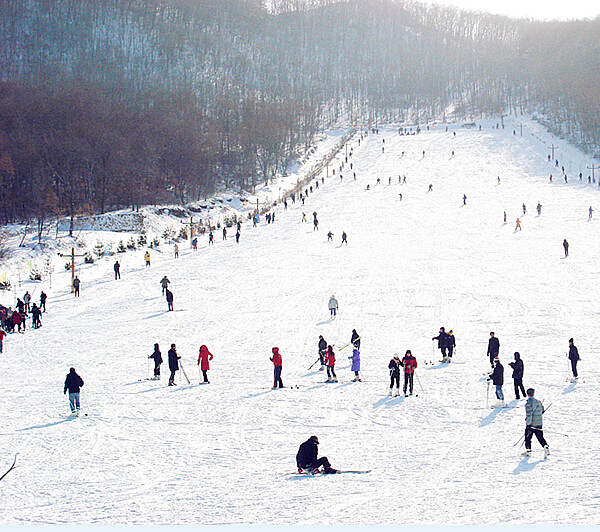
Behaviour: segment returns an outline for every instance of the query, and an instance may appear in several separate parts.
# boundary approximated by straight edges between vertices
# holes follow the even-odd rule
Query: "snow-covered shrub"
[[[175,230],[171,227],[169,227],[164,230],[162,237],[165,242],[169,242],[173,241],[176,235],[176,234]]]
[[[86,264],[90,264],[94,263],[94,259],[93,255],[89,252],[85,252],[87,253],[84,256],[84,261]],[[70,264],[69,267],[70,269]]]
[[[127,247],[125,245],[121,239],[117,247],[117,253],[124,253],[127,251]]]
[[[144,246],[147,244],[147,240],[145,232],[142,232],[139,236],[137,242],[139,246]]]
[[[127,249],[131,250],[135,250],[136,248],[136,243],[134,238],[132,237],[131,237],[127,244]]]
[[[178,239],[181,240],[187,240],[188,238],[188,232],[187,228],[183,227],[182,227],[179,232]]]
[[[42,275],[40,271],[36,269],[32,269],[30,272],[30,280],[35,281],[41,281],[42,279]]]
[[[153,242],[154,247],[159,247],[160,243],[160,239],[158,237],[154,237]]]
[[[93,249],[94,253],[97,257],[101,257],[105,255],[105,248],[104,244],[100,241],[98,241],[94,247]]]

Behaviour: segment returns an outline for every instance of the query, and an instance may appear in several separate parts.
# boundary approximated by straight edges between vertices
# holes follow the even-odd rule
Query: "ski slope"
[[[152,268],[144,269],[143,250],[120,255],[122,280],[113,281],[112,256],[80,269],[81,298],[72,298],[67,271],[55,274],[41,329],[7,336],[0,360],[0,454],[2,473],[19,451],[17,466],[0,484],[0,524],[593,524],[600,518],[595,458],[600,450],[596,356],[599,245],[600,229],[597,219],[588,220],[588,207],[597,205],[598,187],[586,184],[588,159],[562,141],[558,156],[570,177],[567,184],[547,157],[551,136],[524,116],[524,137],[482,121],[482,130],[440,125],[414,136],[399,136],[395,126],[350,143],[353,153],[339,180],[340,153],[334,174],[302,204],[277,205],[275,224],[243,224],[239,245],[216,232],[214,248],[203,236],[196,254],[180,243],[180,258],[174,259],[169,245],[152,251]],[[543,420],[552,455],[546,462],[535,438],[532,458],[522,458],[515,444],[524,431],[524,401],[514,401],[510,366],[515,350],[520,352],[525,364],[524,384],[552,406]],[[373,469],[370,474],[295,478],[285,474],[294,472],[296,448],[312,434],[319,436],[321,453],[340,469]],[[508,409],[486,409],[487,340],[492,330],[500,340]],[[411,348],[419,363],[414,397],[387,398],[389,359]],[[307,369],[316,359],[319,333],[336,346],[338,384],[324,384],[325,373]],[[63,384],[70,365],[84,378],[82,418],[70,419]],[[454,331],[457,343],[454,365],[439,365],[440,354],[431,344],[441,325]],[[362,383],[351,382],[347,344],[354,327],[361,336]],[[178,372],[177,387],[168,387],[167,350],[175,342],[191,385]],[[198,386],[197,355],[202,343],[215,355],[209,373],[211,385]],[[568,382],[568,338],[573,337],[581,355],[579,384]],[[278,346],[283,357],[283,383],[290,388],[272,390],[271,347]],[[152,374],[147,359],[158,341],[164,360],[161,382],[142,380]],[[165,273],[171,281],[175,311],[169,313],[158,283]],[[337,319],[330,321],[327,303],[333,293],[341,304]],[[563,258],[562,239],[570,242],[570,257]],[[319,231],[313,231],[312,211],[318,212]],[[340,246],[342,230],[348,234],[348,246]],[[522,231],[515,232],[516,216],[522,220]],[[584,183],[575,177],[583,169]]]

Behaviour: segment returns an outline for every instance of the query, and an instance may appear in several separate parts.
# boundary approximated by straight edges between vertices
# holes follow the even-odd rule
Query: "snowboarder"
[[[202,345],[199,350],[198,364],[203,375],[203,383],[210,383],[207,376],[207,372],[210,368],[209,367],[209,360],[213,360],[213,356],[208,349],[206,345]]]
[[[24,308],[24,312],[27,313],[31,312],[30,311],[30,308],[31,296],[27,290],[23,297]]]
[[[544,459],[547,459],[550,453],[548,445],[543,435],[543,431],[542,427],[543,423],[543,414],[545,410],[542,403],[533,397],[535,392],[533,388],[529,388],[527,391],[527,401],[525,405],[526,418],[525,439],[525,449],[524,456],[531,456],[531,443],[534,433],[540,444],[544,449]]]
[[[346,245],[348,244],[347,239],[347,235],[344,230],[342,234],[342,239],[341,244],[347,243],[346,244]]]
[[[355,375],[353,382],[362,381],[359,374],[360,370],[360,354],[359,349],[354,347],[352,356],[348,358],[351,360],[351,370]]]
[[[305,442],[300,445],[296,458],[297,465],[299,473],[309,472],[309,473],[314,474],[319,473],[321,465],[324,468],[322,473],[329,474],[337,473],[337,470],[333,469],[327,457],[318,458],[318,448],[319,442],[317,436],[313,435]]]
[[[520,398],[519,389],[525,399],[526,395],[523,383],[524,365],[519,353],[515,351],[514,356],[514,362],[510,362],[509,365],[513,370],[512,377],[514,381],[514,387],[516,399],[519,400]]]
[[[273,355],[270,359],[274,366],[274,382],[273,389],[278,388],[284,388],[281,377],[282,367],[282,357],[280,353],[278,347],[273,347],[272,350]]]
[[[35,328],[39,328],[41,325],[41,311],[34,302],[31,310],[32,318],[32,327]]]
[[[396,385],[396,389],[395,396],[399,396],[399,387],[400,371],[401,363],[398,354],[395,354],[389,363],[388,367],[390,371],[390,384],[389,395],[392,396],[394,385]]]
[[[155,364],[154,369],[154,375],[153,380],[160,380],[160,366],[163,361],[159,348],[159,344],[155,342],[154,347],[154,352],[147,359],[153,359]]]
[[[500,362],[499,358],[495,356],[494,361],[494,367],[493,371],[488,378],[488,382],[490,379],[496,388],[496,396],[499,402],[496,406],[504,406],[504,397],[502,389],[503,384],[504,368]]]
[[[401,366],[404,367],[404,383],[403,390],[405,396],[408,396],[407,392],[407,388],[408,388],[411,396],[413,393],[413,386],[414,372],[417,367],[417,363],[416,358],[412,355],[411,350],[407,350],[405,355],[400,363]]]
[[[577,367],[577,363],[580,359],[577,348],[574,344],[573,338],[569,338],[569,350],[568,357],[571,363],[571,367],[573,375],[573,380],[577,380],[578,376]]]
[[[84,382],[72,366],[69,373],[66,377],[64,387],[64,395],[69,391],[69,402],[72,414],[77,415],[79,414],[80,406],[80,389],[84,384]]]
[[[78,278],[78,276],[74,276],[76,277],[73,280],[72,285],[74,289],[74,295],[75,297],[79,297],[80,295],[80,281]]]
[[[498,357],[500,344],[498,339],[495,336],[495,332],[490,332],[490,338],[488,344],[487,354],[489,357],[491,367],[494,368],[494,359]]]
[[[176,345],[173,343],[168,353],[168,360],[169,368],[171,373],[169,379],[168,386],[173,386],[177,385],[174,382],[175,372],[179,370],[179,365],[178,361],[181,357],[177,354],[176,349]]]
[[[334,370],[335,362],[335,354],[331,345],[327,347],[326,357],[327,367],[327,374],[328,378],[326,382],[338,382],[337,377]]]
[[[144,256],[145,263],[145,267],[148,268],[151,266],[150,259],[150,254],[147,250]]]
[[[321,365],[320,367],[320,371],[324,371],[325,369],[326,363],[327,343],[324,339],[322,335],[320,335],[319,338],[318,347],[319,357]]]
[[[565,254],[564,256],[567,257],[569,254],[569,244],[567,240],[565,238],[563,241],[563,246]]]
[[[167,277],[166,274],[161,280],[159,283],[162,287],[162,294],[164,295],[167,289],[168,289],[168,285],[170,282]]]
[[[330,317],[334,319],[335,319],[337,313],[338,307],[338,302],[335,298],[333,294],[329,300],[328,307],[330,311]]]
[[[438,336],[432,338],[432,341],[437,339],[438,343],[438,347],[441,351],[443,357],[442,362],[448,362],[447,347],[448,349],[448,335],[445,331],[445,327],[441,327]]]
[[[356,329],[353,329],[351,337],[351,342],[353,346],[357,349],[360,349],[360,337],[357,332]]]
[[[43,310],[43,312],[46,312],[46,305],[47,295],[42,291],[40,295],[40,308],[44,309]]]
[[[168,311],[173,311],[173,295],[171,291],[167,288],[165,293],[166,297],[166,300],[168,304]]]
[[[121,278],[120,273],[120,265],[118,261],[119,260],[115,261],[113,268],[114,268],[114,272],[115,280],[119,279]]]

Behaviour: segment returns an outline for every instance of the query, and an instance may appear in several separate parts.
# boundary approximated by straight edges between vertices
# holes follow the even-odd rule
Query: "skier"
[[[573,375],[573,380],[577,380],[578,376],[577,367],[577,363],[580,359],[577,348],[574,344],[573,338],[569,338],[569,350],[568,357],[571,362],[571,367]]]
[[[515,233],[518,230],[522,230],[521,223],[519,218],[517,218],[516,221]]]
[[[506,225],[507,222],[507,215],[505,211],[504,212],[503,220]]]
[[[432,338],[432,341],[437,339],[438,343],[438,347],[441,351],[443,359],[441,361],[445,363],[448,362],[447,347],[448,349],[448,335],[445,331],[445,327],[441,327],[438,336]]]
[[[214,245],[214,236],[212,231],[210,231],[209,234],[209,245]]]
[[[162,294],[164,295],[167,289],[168,289],[168,285],[170,282],[167,277],[166,274],[161,280],[159,283],[162,287]]]
[[[14,329],[15,325],[18,326],[18,332],[21,332],[21,324],[24,321],[21,314],[16,309],[12,314],[10,321],[12,326],[12,330],[14,333]]]
[[[304,222],[308,221],[306,220],[306,216],[304,212],[302,212],[302,220],[300,221]]]
[[[591,219],[592,218],[593,210],[591,205],[589,208],[589,212],[588,219]]]
[[[398,354],[395,354],[389,363],[388,367],[390,371],[390,377],[391,379],[390,384],[389,395],[392,396],[393,389],[395,382],[396,388],[395,396],[399,396],[399,387],[400,371],[401,363]]]
[[[39,309],[35,303],[33,303],[33,306],[31,310],[32,318],[32,327],[35,328],[39,328],[41,325],[41,310]]]
[[[538,216],[542,215],[541,214],[542,206],[540,202],[539,201],[536,208],[537,210]]]
[[[196,237],[195,236],[192,240],[192,246],[194,251],[197,251],[197,242],[198,242]]]
[[[529,388],[527,391],[527,401],[525,405],[526,417],[525,440],[525,447],[526,449],[522,456],[531,456],[531,441],[534,433],[540,444],[544,449],[544,459],[547,459],[550,453],[548,445],[543,435],[543,431],[542,427],[543,421],[543,414],[545,410],[542,403],[533,397],[535,392],[533,388]]]
[[[348,358],[351,360],[351,371],[353,371],[355,375],[353,382],[362,381],[359,374],[360,370],[360,354],[359,349],[354,347],[352,356]]]
[[[338,382],[337,377],[334,370],[335,362],[335,354],[331,345],[329,345],[327,349],[326,355],[327,367],[327,374],[328,378],[326,382]]]
[[[240,234],[239,230],[238,230],[235,235],[236,240],[236,244],[239,244]]]
[[[153,380],[160,380],[160,366],[163,361],[159,348],[159,344],[155,342],[154,346],[154,350],[153,354],[148,357],[148,359],[153,359],[155,364],[154,371],[154,375]]]
[[[523,215],[527,214],[526,213],[526,206],[523,202],[522,207],[523,211]]]
[[[209,360],[213,360],[213,355],[209,351],[206,345],[202,345],[199,350],[198,364],[203,375],[203,383],[210,383],[207,376],[207,372],[210,368],[209,367]]]
[[[179,248],[177,243],[175,243],[174,246],[174,258],[178,258],[179,256]]]
[[[227,240],[227,232],[226,227],[223,227],[222,236],[222,241]]]
[[[333,234],[330,230],[327,235],[328,239],[328,241],[332,241]]]
[[[333,294],[329,300],[328,307],[330,311],[330,317],[334,319],[335,319],[337,313],[338,307],[338,302],[335,298]]]
[[[400,363],[401,366],[404,367],[404,384],[403,389],[405,397],[408,396],[407,391],[407,386],[412,396],[413,392],[413,386],[414,372],[417,367],[417,363],[416,358],[412,355],[411,350],[407,350],[405,355]]]
[[[487,354],[489,358],[492,369],[494,368],[494,359],[498,357],[500,344],[498,339],[495,336],[495,332],[490,332],[490,338],[488,344]]]
[[[433,185],[431,184],[429,184],[428,192],[432,192],[433,188]]]
[[[47,295],[42,291],[40,295],[40,308],[43,308],[43,312],[46,312],[46,305]]]
[[[318,230],[318,223],[319,223],[316,217],[314,219],[314,226],[313,231]]]
[[[144,256],[145,263],[145,267],[148,268],[151,266],[150,261],[150,254],[147,250]]]
[[[569,244],[567,240],[565,238],[563,241],[563,246],[565,253],[564,257],[565,256],[566,258],[569,254]]]
[[[282,367],[282,357],[280,353],[278,347],[273,347],[272,350],[273,355],[270,359],[274,366],[274,382],[273,389],[280,388],[284,388],[281,377]]]
[[[115,280],[119,279],[121,278],[120,273],[120,265],[118,261],[119,260],[115,261],[113,268],[114,268],[114,272]]]
[[[16,304],[19,314],[25,314],[25,305],[24,303],[21,299],[17,298],[17,302]]]
[[[30,312],[30,308],[31,296],[27,290],[23,297],[24,309],[25,313],[26,313]]]
[[[356,329],[353,329],[351,337],[351,342],[353,346],[357,349],[360,349],[360,337],[357,332]]]
[[[347,243],[346,244],[346,245],[348,244],[347,239],[347,235],[344,230],[342,234],[342,240],[341,244]]]
[[[322,335],[319,336],[318,349],[320,362],[321,364],[320,371],[324,371],[325,369],[326,364],[327,343],[324,339]]]
[[[69,391],[69,402],[72,414],[77,415],[79,414],[80,406],[80,387],[84,385],[84,382],[72,366],[69,373],[66,377],[64,387],[64,395]]]
[[[503,383],[504,368],[500,362],[498,357],[494,357],[494,367],[493,371],[488,378],[488,381],[492,381],[496,388],[496,396],[499,402],[496,406],[504,406],[504,397],[502,389]]]
[[[179,370],[179,363],[178,361],[181,357],[177,354],[176,349],[176,345],[171,343],[171,348],[168,352],[168,358],[169,368],[171,372],[168,385],[171,386],[177,386],[174,382],[175,372]]]
[[[300,445],[296,458],[297,465],[299,474],[300,473],[308,472],[312,474],[320,473],[320,467],[323,466],[323,473],[328,474],[333,474],[338,472],[331,467],[330,463],[326,457],[318,458],[318,448],[319,442],[317,436],[313,435],[305,442]]]
[[[510,362],[509,365],[513,370],[512,377],[514,381],[514,387],[516,399],[519,400],[520,398],[519,389],[525,399],[526,395],[523,383],[524,365],[519,353],[515,351],[514,356],[514,362]]]
[[[76,275],[72,283],[72,285],[74,289],[74,296],[76,297],[80,296],[80,281]]]
[[[447,343],[448,355],[447,362],[450,363],[452,359],[454,349],[455,349],[456,344],[452,329],[447,334]]]
[[[467,198],[465,194],[463,196],[463,205],[466,205],[466,202]]]
[[[166,300],[168,304],[168,311],[173,311],[173,295],[171,291],[167,288],[165,293],[166,297]]]

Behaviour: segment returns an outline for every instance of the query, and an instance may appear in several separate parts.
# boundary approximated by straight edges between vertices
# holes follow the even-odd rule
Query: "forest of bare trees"
[[[600,152],[600,20],[537,22],[421,4],[408,0],[274,0],[266,7],[258,0],[3,0],[0,4],[0,206],[2,222],[92,212],[151,203],[186,203],[210,194],[219,183],[245,191],[285,170],[290,161],[309,147],[318,129],[340,121],[365,125],[371,120],[408,120],[424,122],[446,116],[450,109],[464,117],[528,112],[541,113],[551,127],[593,154]]]

